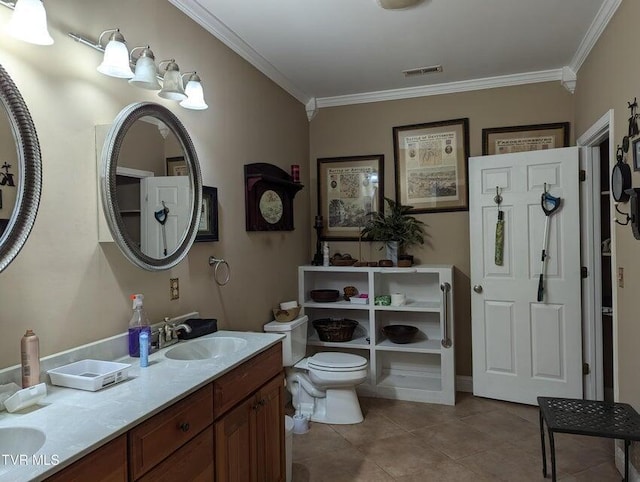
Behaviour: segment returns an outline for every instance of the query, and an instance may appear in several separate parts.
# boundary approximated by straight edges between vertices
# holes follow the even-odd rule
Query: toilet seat
[[[359,370],[367,367],[368,363],[367,359],[358,355],[335,352],[320,352],[307,359],[307,365],[309,369],[331,372],[349,372]]]

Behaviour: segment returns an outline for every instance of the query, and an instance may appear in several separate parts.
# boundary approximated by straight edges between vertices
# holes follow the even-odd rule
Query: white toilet
[[[283,363],[286,368],[287,387],[291,394],[296,412],[308,417],[311,421],[332,424],[353,424],[363,422],[363,417],[355,390],[355,386],[365,381],[368,374],[368,362],[366,358],[357,355],[337,352],[321,352],[305,359],[306,349],[308,316],[304,315],[290,322],[282,322],[272,321],[264,326],[264,331],[284,334],[286,338],[282,340],[283,352]]]

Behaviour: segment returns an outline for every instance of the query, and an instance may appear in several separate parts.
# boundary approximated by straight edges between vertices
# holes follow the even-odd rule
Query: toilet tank
[[[308,316],[304,315],[290,322],[283,322],[273,321],[264,325],[264,331],[267,332],[284,334],[286,338],[282,340],[283,354],[283,366],[292,366],[305,357],[306,353],[307,332]]]

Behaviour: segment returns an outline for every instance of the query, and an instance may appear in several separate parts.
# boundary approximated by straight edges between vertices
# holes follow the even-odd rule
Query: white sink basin
[[[193,341],[176,346],[168,350],[165,354],[166,358],[177,360],[201,360],[218,358],[238,351],[242,349],[247,345],[247,341],[241,338],[233,337],[215,337],[211,338]]]
[[[11,457],[7,456],[0,457],[0,473],[4,471],[3,469],[9,469],[19,464],[18,456],[30,456],[34,454],[44,445],[46,438],[45,434],[41,431],[33,428],[21,427],[8,427],[4,428],[0,428],[0,453],[13,456],[14,462]]]

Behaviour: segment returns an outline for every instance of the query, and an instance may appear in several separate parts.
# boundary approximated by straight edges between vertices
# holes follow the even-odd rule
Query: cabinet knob
[[[179,427],[182,432],[187,432],[190,428],[190,427],[189,423],[185,422],[184,422],[180,424]]]
[[[475,285],[474,284],[473,289],[476,293],[482,293],[483,289],[484,288],[480,285]]]

